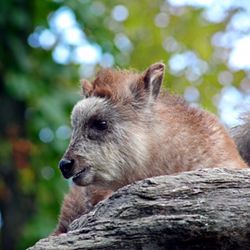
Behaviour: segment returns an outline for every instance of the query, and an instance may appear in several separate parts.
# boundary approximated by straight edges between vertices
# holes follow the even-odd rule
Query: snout
[[[74,161],[73,159],[70,160],[66,159],[62,159],[61,161],[60,159],[59,166],[59,167],[64,177],[64,178],[68,179],[68,178],[72,177],[73,173],[73,169]]]

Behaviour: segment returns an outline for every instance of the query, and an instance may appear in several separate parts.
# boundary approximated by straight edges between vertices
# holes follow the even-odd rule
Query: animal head
[[[127,184],[135,180],[139,174],[143,177],[145,163],[149,154],[148,146],[150,142],[149,134],[152,117],[151,107],[153,107],[159,93],[164,73],[164,65],[160,63],[152,64],[145,72],[140,74],[128,71],[121,71],[108,69],[104,69],[99,72],[92,84],[85,80],[82,81],[82,89],[84,97],[74,106],[71,117],[72,127],[72,134],[70,143],[59,166],[64,177],[67,178],[73,177],[73,182],[78,185],[85,186],[90,184],[94,184],[114,189]]]

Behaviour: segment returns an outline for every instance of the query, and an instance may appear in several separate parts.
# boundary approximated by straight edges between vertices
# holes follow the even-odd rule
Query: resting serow
[[[242,159],[233,140],[224,127],[213,114],[189,104],[182,98],[162,90],[161,87],[164,75],[164,63],[155,63],[141,73],[123,70],[105,69],[100,70],[92,83],[82,79],[82,86],[83,98],[74,106],[71,117],[72,127],[72,136],[68,147],[59,165],[61,172],[66,179],[71,178],[74,183],[69,194],[65,197],[55,235],[67,232],[70,223],[81,215],[90,211],[95,204],[109,196],[113,192],[119,188],[139,180],[154,176],[176,174],[181,172],[207,168],[216,168],[225,167],[233,169],[247,168],[247,164]]]

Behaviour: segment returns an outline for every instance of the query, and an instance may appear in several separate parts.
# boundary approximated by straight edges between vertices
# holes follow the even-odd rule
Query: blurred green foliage
[[[78,91],[80,77],[92,78],[95,71],[102,66],[128,67],[142,70],[152,63],[162,61],[167,64],[165,87],[182,95],[186,88],[192,86],[199,94],[195,102],[214,112],[217,110],[213,97],[221,91],[223,85],[218,82],[218,75],[222,72],[226,71],[233,75],[233,84],[238,87],[247,76],[244,70],[233,71],[227,66],[228,48],[212,46],[212,37],[216,32],[225,30],[232,15],[238,9],[231,9],[223,21],[212,23],[202,18],[203,8],[176,7],[163,0],[152,1],[148,0],[136,1],[91,1],[87,0],[53,1],[2,0],[0,4],[0,32],[1,36],[0,57],[0,96],[1,100],[0,143],[0,200],[2,220],[2,246],[8,249],[23,249],[33,244],[39,239],[48,235],[55,228],[61,202],[68,185],[57,170],[57,165],[68,143],[67,133],[71,108],[80,97]],[[73,14],[76,27],[82,31],[85,43],[100,48],[99,59],[90,63],[74,61],[74,51],[78,45],[63,39],[63,29],[56,29],[52,22],[56,13],[63,13],[63,8]],[[174,55],[187,53],[200,65],[204,65],[204,71],[196,73],[191,71],[197,66],[191,64],[175,72],[168,63]],[[68,50],[69,59],[60,63],[54,54],[58,45],[62,45]],[[115,20],[115,10],[116,6],[122,6],[118,15],[124,15],[124,20]],[[47,35],[44,46],[41,36],[49,31],[54,41],[46,45],[51,37]]]

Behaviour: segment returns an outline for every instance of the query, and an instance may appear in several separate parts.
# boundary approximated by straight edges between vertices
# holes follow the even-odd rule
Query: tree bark
[[[147,179],[122,188],[105,201],[101,202],[89,213],[76,220],[72,223],[70,232],[57,236],[51,236],[36,243],[30,250],[49,249],[193,249],[250,249],[250,170],[209,169],[182,173],[174,176],[162,176]]]

